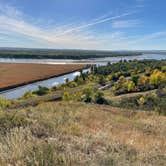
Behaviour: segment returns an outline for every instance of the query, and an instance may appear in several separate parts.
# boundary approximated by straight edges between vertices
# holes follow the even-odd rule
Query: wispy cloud
[[[156,32],[149,34],[140,35],[134,36],[127,34],[126,28],[139,26],[142,22],[138,19],[128,19],[135,15],[136,11],[128,12],[121,13],[117,15],[113,15],[111,12],[107,13],[102,16],[93,19],[85,23],[73,23],[61,25],[44,26],[40,26],[34,18],[31,22],[24,18],[24,14],[16,8],[8,4],[0,4],[0,33],[1,39],[0,43],[4,41],[15,41],[13,36],[17,36],[16,38],[18,43],[24,42],[25,38],[35,42],[39,44],[33,47],[39,47],[44,45],[51,48],[62,48],[93,49],[138,49],[138,47],[145,46],[149,41],[154,40],[162,39],[166,37],[166,32],[164,31]],[[110,30],[107,32],[99,33],[92,31],[95,26],[105,23],[110,23]]]
[[[72,31],[79,30],[89,27],[99,24],[104,23],[109,21],[114,20],[127,16],[131,15],[136,12],[126,12],[128,13],[124,13],[116,16],[108,17],[100,19],[96,20],[98,21],[88,23],[81,26],[79,26],[68,31],[68,32]]]
[[[4,3],[0,3],[0,15],[9,16],[7,17],[18,18],[16,19],[21,18],[19,17],[23,15],[24,14],[15,7],[9,4]]]
[[[125,17],[133,14],[133,12],[128,12],[124,13],[114,16],[105,15],[101,17],[93,19],[93,20],[87,23],[77,25],[69,26],[68,25],[64,26],[58,26],[49,28],[41,28],[41,27],[34,24],[28,22],[23,19],[23,13],[18,10],[14,7],[6,4],[4,5],[0,4],[0,32],[5,34],[6,33],[10,34],[11,33],[21,34],[23,36],[32,39],[32,40],[41,41],[45,43],[51,47],[68,48],[82,48],[91,49],[102,48],[103,46],[100,40],[97,39],[101,37],[98,37],[90,31],[88,29],[95,25],[100,24],[107,22]]]
[[[139,20],[117,20],[112,22],[112,27],[115,28],[126,28],[133,27],[137,26],[141,24],[141,21]]]
[[[143,43],[147,41],[149,41],[155,39],[161,39],[166,37],[166,31],[162,31],[158,32],[154,32],[150,34],[146,34],[134,39],[133,41],[129,41],[130,44],[134,44]]]

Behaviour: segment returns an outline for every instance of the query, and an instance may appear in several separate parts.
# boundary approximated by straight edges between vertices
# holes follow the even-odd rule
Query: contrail
[[[89,27],[99,24],[110,21],[111,20],[117,19],[123,17],[128,16],[136,12],[127,12],[129,13],[125,13],[117,16],[109,17],[103,19],[93,22],[80,26],[79,26],[75,28],[70,29],[66,31],[65,30],[63,34],[69,33],[75,31],[83,29]]]

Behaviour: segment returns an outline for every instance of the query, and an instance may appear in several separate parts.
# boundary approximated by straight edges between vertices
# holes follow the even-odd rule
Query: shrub
[[[63,97],[62,95],[62,100],[65,101],[70,101],[72,99],[69,93],[68,92],[64,92]]]
[[[106,81],[104,77],[105,76],[100,76],[99,78],[99,82],[98,83],[103,86],[107,85],[106,84]]]
[[[33,94],[35,94],[39,96],[45,95],[50,93],[50,91],[47,87],[39,86],[37,91],[34,91]]]
[[[104,102],[105,104],[104,93],[100,91],[96,93],[95,94],[95,102],[98,104],[104,104]]]
[[[29,91],[25,93],[22,98],[25,99],[32,98],[30,97],[35,97],[37,95],[35,94],[30,91]]]
[[[68,85],[68,87],[72,88],[77,87],[77,83],[73,81],[74,82],[69,82]]]
[[[93,94],[92,88],[84,88],[83,91],[84,98],[84,102],[90,103],[92,100],[92,92]]]

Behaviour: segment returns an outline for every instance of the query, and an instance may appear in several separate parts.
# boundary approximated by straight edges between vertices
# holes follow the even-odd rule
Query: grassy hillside
[[[54,102],[50,103],[44,103],[34,107],[30,107],[20,110],[16,110],[0,111],[0,165],[33,165],[40,166],[69,165],[120,165],[164,165],[166,161],[166,129],[165,125],[166,121],[166,117],[155,115],[154,113],[130,111],[102,105],[88,104],[76,102]]]

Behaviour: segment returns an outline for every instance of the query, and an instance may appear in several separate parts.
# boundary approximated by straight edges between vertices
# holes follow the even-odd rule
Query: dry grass
[[[37,64],[26,64],[8,63],[0,63],[0,79],[1,77],[0,85],[0,89],[6,88],[12,86],[17,86],[23,84],[25,84],[39,80],[41,80],[46,79],[51,77],[60,75],[74,71],[87,67],[84,65],[78,65],[80,64],[72,65],[55,65]]]
[[[109,165],[165,165],[166,161],[166,117],[155,115],[154,113],[129,111],[112,107],[70,102],[56,102],[54,103],[43,103],[36,107],[30,107],[26,109],[6,112],[1,111],[0,114],[1,119],[7,118],[5,125],[0,124],[1,131],[8,129],[5,134],[1,134],[0,141],[0,165],[34,165],[38,166],[67,165]],[[12,125],[8,125],[8,118],[10,122],[12,120]]]
[[[105,97],[108,101],[109,100],[116,102],[117,102],[124,98],[128,98],[137,96],[141,95],[145,95],[152,94],[156,92],[156,90],[151,90],[143,92],[136,92],[125,94],[120,95],[116,96],[110,91],[112,90],[107,90],[105,91],[104,92]]]

